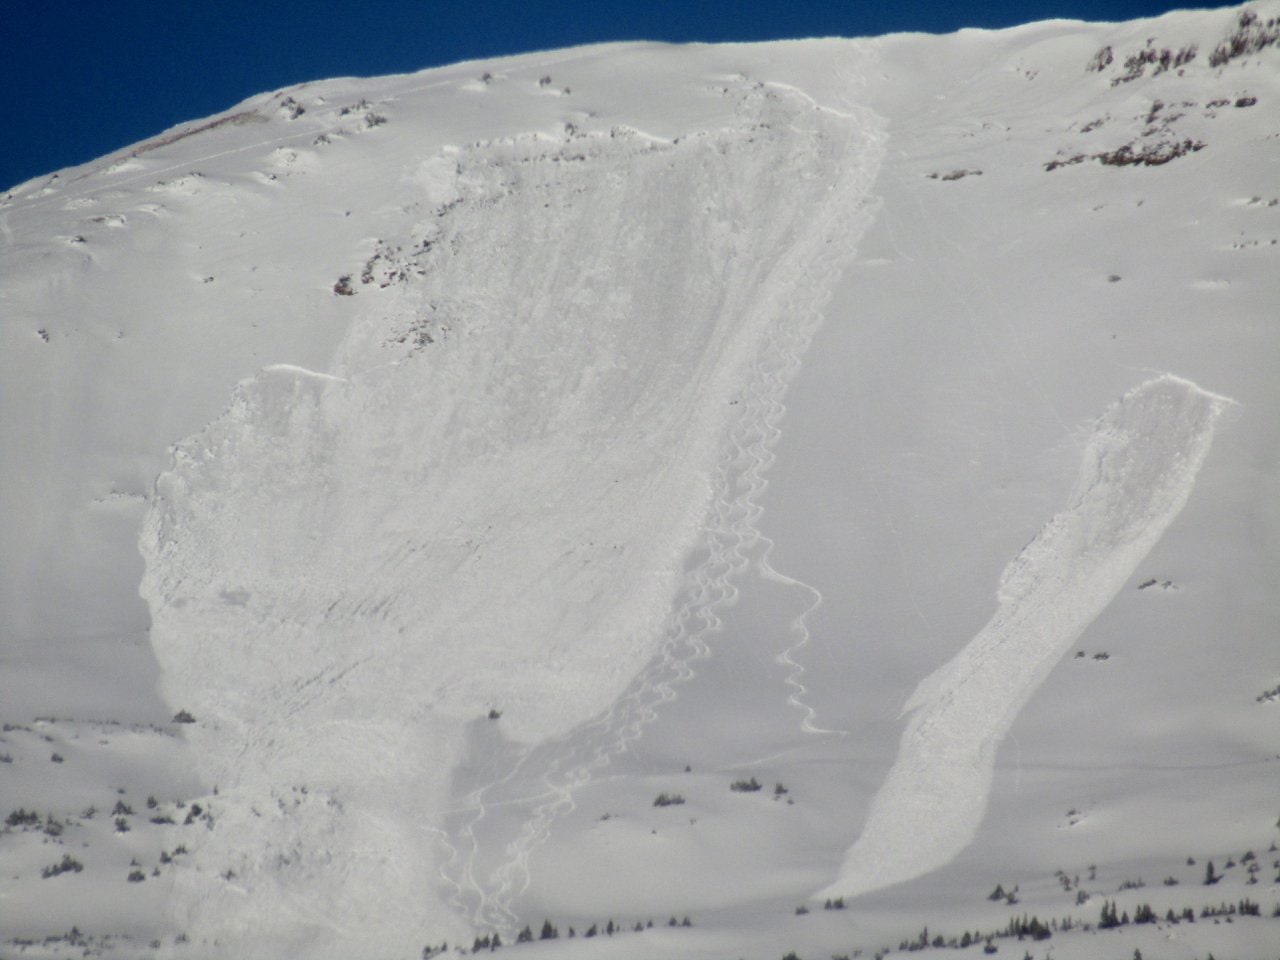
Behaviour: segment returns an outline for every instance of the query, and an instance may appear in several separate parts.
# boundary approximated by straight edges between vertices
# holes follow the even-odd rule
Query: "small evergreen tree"
[[[1112,901],[1104,901],[1101,911],[1099,926],[1100,929],[1111,929],[1120,925],[1116,904]]]

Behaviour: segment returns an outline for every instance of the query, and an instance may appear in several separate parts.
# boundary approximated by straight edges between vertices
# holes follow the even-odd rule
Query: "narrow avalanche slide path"
[[[945,865],[970,843],[981,821],[990,790],[997,747],[1018,714],[1058,660],[1113,599],[1185,505],[1211,444],[1217,418],[1232,401],[1205,391],[1187,380],[1167,374],[1137,386],[1098,420],[1085,447],[1080,475],[1067,509],[1053,518],[1004,571],[998,590],[999,607],[990,621],[952,660],[924,679],[903,707],[911,716],[889,775],[875,796],[863,832],[848,852],[837,879],[814,898],[856,896],[909,880]]]
[[[725,104],[725,124],[666,141],[633,130],[508,138],[445,151],[408,175],[403,236],[384,238],[369,267],[388,287],[359,286],[359,316],[327,373],[276,364],[241,385],[223,417],[178,446],[143,529],[144,583],[167,698],[199,719],[191,731],[216,821],[176,880],[175,917],[192,938],[242,957],[347,957],[359,943],[409,955],[427,939],[460,939],[470,927],[449,908],[441,870],[458,855],[442,817],[453,800],[452,771],[462,763],[475,783],[507,776],[467,753],[477,724],[493,724],[518,756],[602,716],[605,732],[585,759],[551,758],[548,769],[567,771],[491,879],[466,878],[498,914],[567,792],[666,695],[665,675],[688,668],[673,650],[729,589],[733,549],[707,542],[754,513],[750,491],[721,490],[766,463],[786,383],[867,220],[866,199],[882,153],[879,118],[825,109],[797,91],[737,78],[716,87]],[[722,469],[737,439],[756,448],[746,466]],[[690,574],[685,562],[701,543],[710,558]],[[623,703],[617,701],[651,662],[660,664]],[[703,593],[672,612],[678,596]]]

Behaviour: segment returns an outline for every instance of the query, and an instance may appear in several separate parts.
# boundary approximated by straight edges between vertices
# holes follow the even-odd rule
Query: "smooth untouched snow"
[[[849,851],[837,879],[814,898],[852,897],[905,881],[945,865],[970,843],[984,814],[991,785],[996,750],[1021,709],[1060,658],[1123,587],[1185,505],[1210,446],[1217,418],[1231,401],[1205,391],[1190,382],[1167,374],[1136,387],[1097,421],[1085,447],[1080,473],[1068,508],[1054,517],[1009,565],[1000,578],[997,609],[991,620],[954,658],[923,680],[902,709],[911,716],[887,779],[875,795],[861,836]]]

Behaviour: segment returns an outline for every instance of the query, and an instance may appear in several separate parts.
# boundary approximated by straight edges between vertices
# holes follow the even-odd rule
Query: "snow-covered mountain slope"
[[[831,955],[1006,927],[1016,898],[985,899],[996,882],[1021,889],[1017,912],[1095,925],[1104,899],[1173,910],[1271,895],[1269,870],[1247,870],[1276,838],[1277,438],[1280,264],[1280,6],[1263,4],[1120,25],[1051,22],[995,33],[683,48],[627,44],[532,55],[384,79],[325,81],[262,97],[92,164],[14,188],[0,200],[0,450],[4,750],[1,930],[30,956],[63,956],[90,945],[128,956],[412,956],[553,921],[563,936],[518,947],[533,956]],[[1128,925],[1110,937],[1188,957],[1274,942],[1276,920],[1243,916],[1234,924]],[[1103,934],[1057,931],[1055,957],[1093,956]],[[1210,892],[1138,879],[1201,883],[1208,856],[1226,873]]]

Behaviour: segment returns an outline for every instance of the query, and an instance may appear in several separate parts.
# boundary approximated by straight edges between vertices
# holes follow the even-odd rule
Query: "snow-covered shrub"
[[[1215,48],[1209,59],[1210,66],[1215,67],[1222,66],[1237,58],[1259,52],[1277,43],[1280,38],[1280,17],[1272,17],[1264,22],[1260,20],[1255,12],[1247,9],[1240,12],[1235,31]]]

